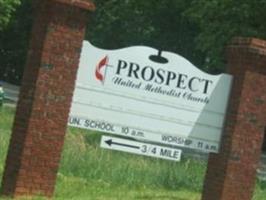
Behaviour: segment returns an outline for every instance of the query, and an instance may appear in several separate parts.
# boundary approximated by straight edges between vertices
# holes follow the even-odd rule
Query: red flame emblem
[[[108,56],[106,56],[97,64],[95,72],[96,79],[102,82],[104,81],[104,76],[102,72],[102,68],[106,67],[106,66],[108,63]]]

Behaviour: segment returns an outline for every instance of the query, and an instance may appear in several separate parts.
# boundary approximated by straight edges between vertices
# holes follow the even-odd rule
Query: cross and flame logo
[[[96,79],[102,82],[103,85],[105,77],[106,71],[106,67],[108,64],[108,56],[105,56],[104,58],[100,60],[100,62],[96,65],[95,74]]]

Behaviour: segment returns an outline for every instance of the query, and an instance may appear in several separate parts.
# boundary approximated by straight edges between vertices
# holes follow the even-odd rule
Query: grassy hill
[[[190,158],[182,158],[182,162],[176,162],[157,159],[101,149],[99,146],[101,134],[94,132],[73,128],[69,128],[67,131],[64,148],[57,180],[55,195],[55,200],[63,199],[88,200],[152,200],[200,200],[201,192],[207,163],[204,161],[194,160]],[[4,107],[0,109],[0,177],[1,179],[4,167],[4,163],[8,146],[14,114],[14,108]],[[261,200],[265,199],[266,193],[266,184],[258,183],[256,187],[256,191],[253,200]]]

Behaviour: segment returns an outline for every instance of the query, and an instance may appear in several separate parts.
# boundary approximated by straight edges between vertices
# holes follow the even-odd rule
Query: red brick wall
[[[93,4],[85,0],[34,0],[36,13],[32,33],[32,37],[28,55],[26,70],[25,70],[12,133],[2,184],[2,195],[15,196],[41,194],[49,197],[53,195],[57,172],[64,140],[65,131],[72,98],[81,49],[84,36],[87,17],[87,10],[93,10]]]
[[[266,123],[266,41],[249,38],[236,38],[229,46],[227,50],[228,72],[234,76],[233,85],[225,129],[219,154],[210,154],[209,161],[205,181],[202,199],[205,200],[251,200],[254,188],[256,177],[256,169],[259,161],[264,134],[264,130]]]

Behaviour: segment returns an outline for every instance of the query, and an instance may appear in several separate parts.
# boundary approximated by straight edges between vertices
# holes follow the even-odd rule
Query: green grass
[[[0,107],[0,178],[2,181],[2,173],[4,169],[4,165],[7,152],[8,148],[9,140],[11,132],[14,114],[15,114],[15,110],[10,108],[4,107]]]
[[[66,196],[72,199],[124,199],[128,200],[132,199],[175,199],[186,200],[199,199],[206,167],[206,162],[194,161],[189,159],[185,159],[181,162],[174,162],[133,155],[115,151],[106,150],[99,148],[100,134],[93,132],[89,132],[83,130],[70,128],[66,137],[64,150],[59,173],[55,196],[59,199]],[[72,191],[68,189],[75,187]]]
[[[65,175],[85,178],[87,180],[91,180],[95,181],[99,180],[112,186],[126,185],[130,187],[160,187],[169,189],[188,188],[195,191],[199,191],[202,185],[202,181],[207,163],[186,159],[182,162],[176,162],[133,155],[115,151],[106,150],[99,148],[100,136],[98,133],[89,132],[71,128],[68,132],[65,145],[64,152],[61,162],[60,172]]]
[[[148,200],[152,199],[157,200],[200,200],[201,193],[207,162],[186,158],[182,158],[182,162],[176,162],[145,157],[114,151],[101,149],[99,145],[101,134],[80,129],[73,128],[69,128],[66,135],[65,144],[58,174],[54,200],[68,200],[66,199],[85,200]],[[8,146],[14,114],[14,109],[6,107],[2,107],[0,111],[0,177],[2,176],[4,164]],[[266,184],[257,182],[253,200],[263,200],[266,195]],[[36,197],[36,200],[43,199]]]

